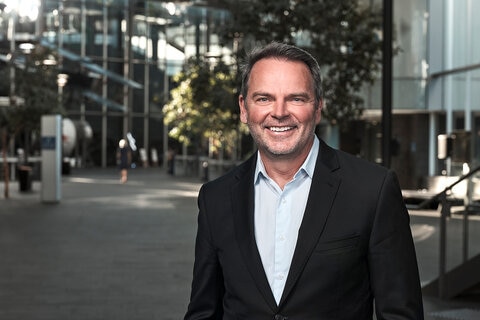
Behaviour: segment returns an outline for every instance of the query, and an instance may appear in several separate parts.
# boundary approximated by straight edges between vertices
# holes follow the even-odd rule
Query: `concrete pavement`
[[[114,169],[77,169],[62,178],[62,200],[57,204],[43,204],[40,199],[40,183],[35,181],[32,192],[19,193],[16,182],[10,184],[11,199],[0,199],[0,320],[45,319],[51,320],[78,319],[159,319],[164,320],[181,319],[187,306],[192,272],[194,239],[196,227],[196,196],[202,182],[197,178],[171,177],[158,168],[139,168],[129,171],[129,182],[120,185],[118,171]],[[427,283],[438,276],[438,211],[411,211],[411,224],[416,246],[422,283]],[[446,301],[433,297],[424,297],[426,319],[480,319],[480,293]],[[461,261],[462,220],[454,215],[448,222],[448,266],[452,267]],[[469,224],[470,239],[469,254],[480,254],[480,217],[474,216]],[[2,196],[4,184],[0,182],[0,191]]]

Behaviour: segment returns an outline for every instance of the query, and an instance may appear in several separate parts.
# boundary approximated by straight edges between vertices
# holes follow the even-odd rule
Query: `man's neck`
[[[308,153],[300,157],[291,158],[265,155],[264,153],[260,152],[260,153],[264,167],[269,177],[275,181],[283,191],[285,185],[289,182],[292,181],[295,175],[303,164],[308,156]]]

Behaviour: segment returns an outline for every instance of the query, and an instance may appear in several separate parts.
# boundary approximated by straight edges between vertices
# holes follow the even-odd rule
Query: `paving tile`
[[[40,197],[41,183],[35,180],[32,192],[20,193],[15,182],[10,184],[11,199],[0,199],[0,320],[66,320],[109,320],[155,319],[166,320],[177,320],[182,318],[188,302],[191,281],[197,208],[196,197],[201,184],[200,179],[173,177],[166,174],[159,168],[138,168],[129,172],[129,182],[120,185],[117,169],[74,169],[71,175],[62,177],[62,198],[58,204],[42,204]],[[437,211],[411,211],[411,222],[417,253],[422,283],[428,283],[438,276],[439,219]],[[480,295],[472,295],[444,301],[435,297],[424,296],[425,319],[479,319]],[[448,266],[452,267],[461,262],[462,219],[453,216],[448,222]],[[469,250],[470,255],[480,254],[480,218],[475,216],[469,224],[470,237]],[[0,191],[3,196],[4,185],[0,181]]]

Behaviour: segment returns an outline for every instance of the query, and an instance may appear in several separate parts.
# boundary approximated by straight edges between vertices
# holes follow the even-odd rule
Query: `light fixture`
[[[59,87],[64,87],[68,81],[68,74],[61,73],[57,75],[57,83]]]

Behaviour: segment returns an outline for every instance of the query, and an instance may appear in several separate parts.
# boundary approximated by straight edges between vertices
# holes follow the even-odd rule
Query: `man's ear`
[[[246,124],[248,119],[247,113],[245,100],[243,96],[244,95],[239,95],[238,102],[239,102],[240,114],[240,118],[241,122]]]
[[[322,112],[324,105],[324,101],[322,98],[319,103],[315,111],[315,122],[317,125],[319,124],[321,120]]]

